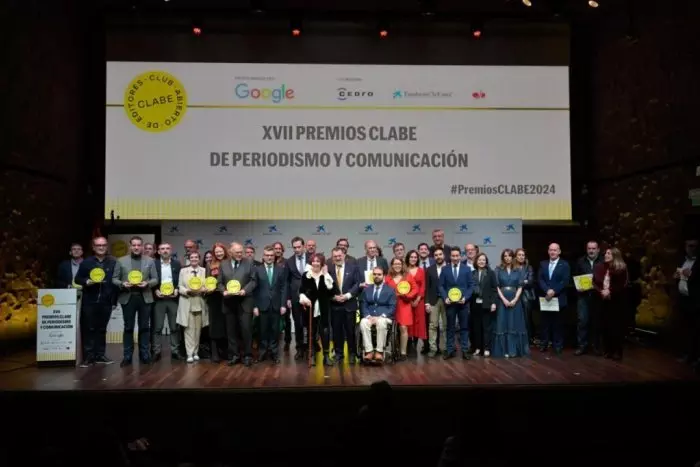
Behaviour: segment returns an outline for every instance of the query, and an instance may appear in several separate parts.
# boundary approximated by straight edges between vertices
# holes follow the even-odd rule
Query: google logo
[[[271,89],[269,88],[264,88],[260,89],[256,88],[250,88],[247,83],[241,83],[235,86],[235,95],[240,99],[248,99],[246,98],[265,100],[269,100],[276,104],[286,100],[290,100],[295,98],[295,93],[294,89],[288,88],[284,83],[278,88]]]

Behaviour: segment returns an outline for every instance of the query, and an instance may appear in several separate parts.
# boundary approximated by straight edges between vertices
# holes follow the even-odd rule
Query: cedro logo
[[[374,97],[374,91],[354,90],[342,87],[337,89],[337,94],[338,92],[337,98],[339,101],[343,101],[354,98]]]
[[[269,101],[275,104],[281,103],[286,100],[291,100],[295,98],[295,89],[289,88],[284,84],[277,88],[251,88],[248,83],[240,83],[235,86],[235,94],[238,99],[249,99]]]

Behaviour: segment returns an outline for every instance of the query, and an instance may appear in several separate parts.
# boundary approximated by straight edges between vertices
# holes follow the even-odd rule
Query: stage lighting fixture
[[[388,30],[384,29],[380,29],[379,34],[380,38],[384,38],[388,37]]]
[[[531,0],[522,0],[522,3],[527,7],[531,7],[532,5],[532,4]]]
[[[291,30],[292,36],[297,37],[301,35],[301,29],[297,28],[294,28]]]
[[[292,20],[290,25],[291,29],[291,33],[293,37],[297,37],[301,36],[302,32],[302,21],[298,19],[294,19],[296,20]]]
[[[589,0],[588,3],[588,5],[592,8],[597,8],[599,7],[599,3],[597,1],[593,0]]]
[[[202,32],[202,30],[200,27],[196,26],[195,25],[192,29],[193,34],[196,36],[200,36]]]

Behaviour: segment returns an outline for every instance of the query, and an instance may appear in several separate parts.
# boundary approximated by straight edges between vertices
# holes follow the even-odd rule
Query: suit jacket
[[[549,260],[541,261],[538,273],[538,283],[542,296],[546,295],[547,290],[552,289],[559,301],[560,309],[567,306],[567,287],[571,279],[571,271],[568,263],[560,257],[550,279],[549,274]]]
[[[179,289],[179,278],[180,272],[182,268],[179,261],[171,258],[170,262],[172,273],[173,281],[173,285],[175,289]],[[155,260],[154,265],[158,280],[156,286],[158,289],[161,285],[162,279],[161,275],[162,271],[161,270],[162,262],[160,258]]]
[[[56,288],[68,288],[72,286],[74,279],[72,269],[72,260],[68,259],[61,262],[59,266],[56,278]]]
[[[287,270],[287,289],[288,295],[287,299],[292,301],[294,303],[299,303],[299,293],[302,277],[305,271],[299,271],[297,264],[297,260],[296,255],[293,255],[285,260],[284,266]],[[305,254],[305,264],[310,265],[310,255]]]
[[[239,267],[234,270],[233,261],[235,260],[229,259],[222,262],[220,268],[220,272],[217,279],[217,289],[223,294],[226,290],[226,284],[232,280],[239,280],[242,290],[246,291],[244,296],[224,296],[224,305],[227,302],[234,302],[239,301],[242,307],[244,312],[252,312],[254,304],[254,291],[257,285],[257,278],[254,265],[249,259],[243,258],[239,263]],[[229,308],[225,305],[223,309],[226,315]]]
[[[479,280],[479,275],[477,270],[472,271],[473,278],[475,285],[474,291],[472,295],[473,299],[481,298],[483,303],[479,304],[474,301],[474,306],[490,310],[491,306],[497,303],[497,284],[495,272],[491,269],[487,267],[481,274],[481,280]]]
[[[332,297],[339,294],[338,286],[329,275],[321,274],[321,275],[317,286],[316,281],[311,275],[311,271],[307,271],[302,277],[299,295],[304,296],[311,302],[311,306],[314,311],[314,316],[316,316],[315,309],[316,303],[318,303],[319,311],[320,315],[328,315],[330,312],[330,305]]]
[[[451,263],[447,263],[446,269],[443,269],[440,276],[440,296],[445,300],[447,299],[449,290],[456,287],[462,292],[462,297],[465,301],[465,304],[468,305],[472,295],[474,287],[474,282],[471,269],[465,264],[459,264],[458,277],[455,279],[453,271],[453,266]]]
[[[340,303],[331,300],[331,307],[334,309],[343,309],[349,312],[355,312],[357,309],[357,297],[360,291],[360,285],[364,280],[364,278],[355,264],[346,261],[344,265],[342,284],[342,290],[340,290],[340,294],[349,294],[350,298],[344,302]],[[338,283],[336,265],[334,264],[328,267],[329,274],[337,286]]]
[[[368,265],[368,259],[366,255],[357,259],[357,266],[361,274],[362,282],[364,282],[364,275]],[[389,267],[388,262],[385,258],[381,257],[376,257],[376,266],[382,268],[385,274],[387,274]]]
[[[438,275],[437,264],[433,262],[426,272],[426,303],[432,306],[437,305],[438,299],[441,298],[440,293],[440,278]],[[443,267],[441,271],[441,275],[446,269],[448,263],[443,263]]]
[[[113,276],[113,284],[120,290],[118,298],[118,302],[122,305],[127,304],[131,298],[134,287],[128,289],[123,287],[123,283],[128,282],[128,275],[132,269],[132,261],[131,254],[118,259],[115,265]],[[136,290],[141,290],[143,297],[145,303],[153,303],[154,297],[152,289],[158,284],[158,277],[155,268],[155,264],[152,258],[142,255],[140,260],[141,266],[140,270],[143,276],[143,280],[148,283],[146,287],[142,289],[136,288]]]
[[[267,267],[263,265],[256,267],[254,271],[256,283],[257,284],[254,293],[254,306],[261,312],[271,310],[278,313],[282,307],[286,307],[286,302],[288,294],[287,289],[287,284],[286,269],[278,264],[273,264],[272,284],[270,284],[267,273]]]
[[[428,268],[434,264],[435,264],[435,262],[434,258],[430,257],[427,258]],[[423,268],[423,264],[424,260],[419,257],[419,259],[418,266],[423,269],[426,269],[424,272],[426,272],[426,276],[427,274],[427,268]]]
[[[574,275],[594,274],[594,268],[599,264],[603,262],[603,259],[601,255],[598,255],[592,266],[588,259],[585,255],[577,260],[575,268]],[[593,291],[589,291],[579,292],[579,295],[586,297],[592,295]]]
[[[687,280],[688,296],[696,302],[694,303],[700,304],[700,261],[696,260],[691,269],[691,276]],[[678,263],[678,268],[682,268],[687,258],[684,256]],[[676,291],[678,291],[678,285],[681,280],[676,280]]]
[[[350,255],[346,255],[345,258],[345,262],[348,263],[354,263],[356,266],[357,260],[357,259]],[[331,267],[335,267],[332,257],[330,255],[326,261],[326,265],[330,271]]]
[[[191,302],[193,296],[188,295],[188,286],[190,278],[195,277],[194,273],[195,269],[190,266],[181,269],[178,274],[179,294],[177,316],[176,322],[183,327],[188,327]],[[201,298],[202,310],[201,314],[202,318],[202,327],[209,326],[209,321],[207,303],[204,292],[197,296]],[[196,270],[196,276],[204,280],[206,275],[206,271],[204,267],[199,266]]]
[[[371,317],[384,317],[393,320],[396,312],[397,299],[395,290],[385,282],[375,302],[374,297],[375,285],[371,284],[365,288],[361,295],[360,302],[360,309],[362,318]]]

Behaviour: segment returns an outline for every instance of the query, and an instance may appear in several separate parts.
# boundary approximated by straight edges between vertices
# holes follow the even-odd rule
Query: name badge
[[[478,304],[479,304],[483,303],[483,299],[481,298],[476,298],[475,302]]]

